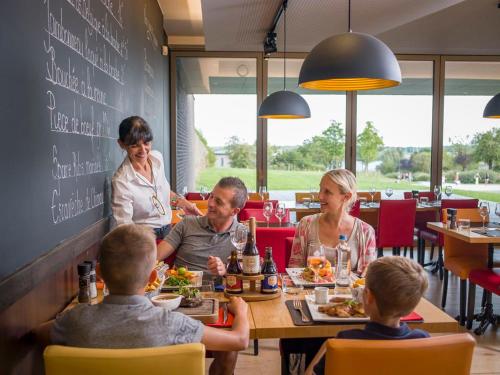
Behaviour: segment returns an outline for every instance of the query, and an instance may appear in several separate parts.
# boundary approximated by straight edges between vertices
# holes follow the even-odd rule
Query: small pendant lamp
[[[484,110],[483,115],[484,118],[493,118],[500,119],[500,93],[498,93],[488,102]]]
[[[299,87],[318,90],[330,90],[347,91],[381,89],[396,86],[401,83],[401,73],[399,65],[395,56],[388,46],[378,39],[369,34],[351,32],[351,0],[349,0],[348,17],[348,26],[349,32],[329,37],[318,44],[313,48],[304,61],[299,76]]]
[[[268,96],[266,98],[261,104],[258,114],[258,118],[275,119],[293,119],[310,118],[310,110],[306,101],[298,94],[294,92],[286,90],[286,16],[287,0],[283,1],[284,15],[284,79],[283,90],[275,92]]]

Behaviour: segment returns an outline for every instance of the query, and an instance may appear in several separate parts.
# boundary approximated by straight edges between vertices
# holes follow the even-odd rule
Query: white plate
[[[296,286],[297,285],[303,285],[304,287],[325,286],[335,286],[335,282],[334,280],[330,282],[329,281],[315,282],[310,281],[306,280],[302,277],[302,273],[304,269],[305,268],[286,268],[286,271]]]
[[[352,323],[365,322],[370,321],[368,317],[363,318],[359,317],[352,317],[348,318],[334,317],[330,316],[325,313],[318,312],[319,305],[314,302],[314,295],[306,295],[305,300],[310,312],[313,321],[324,322],[339,322]],[[344,297],[351,298],[351,295],[343,295],[339,294],[338,297]],[[329,295],[330,300],[335,295]]]

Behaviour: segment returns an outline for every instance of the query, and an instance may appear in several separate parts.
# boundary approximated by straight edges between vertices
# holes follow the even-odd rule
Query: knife
[[[221,324],[225,325],[227,322],[228,316],[227,305],[225,302],[222,306],[223,310],[223,323]]]

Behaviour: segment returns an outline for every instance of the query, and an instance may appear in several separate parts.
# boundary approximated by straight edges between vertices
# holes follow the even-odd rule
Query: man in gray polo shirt
[[[237,226],[243,226],[237,222],[236,217],[245,204],[247,197],[247,190],[243,182],[238,177],[224,177],[215,185],[209,198],[207,215],[202,217],[187,216],[173,228],[169,234],[158,246],[158,259],[164,259],[177,250],[175,262],[177,267],[186,266],[191,270],[198,270],[209,271],[211,275],[220,276],[225,275],[226,269],[225,264],[231,252],[235,248],[230,239],[230,232],[235,230]]]

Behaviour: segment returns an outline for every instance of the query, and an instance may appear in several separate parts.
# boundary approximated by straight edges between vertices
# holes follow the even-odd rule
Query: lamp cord
[[[286,26],[286,22],[287,4],[288,0],[286,0],[283,2],[284,14],[284,81],[283,83],[284,87],[283,88],[285,92],[286,90],[286,30],[287,32]]]
[[[351,27],[351,0],[349,0],[348,3],[348,32],[352,32]]]

